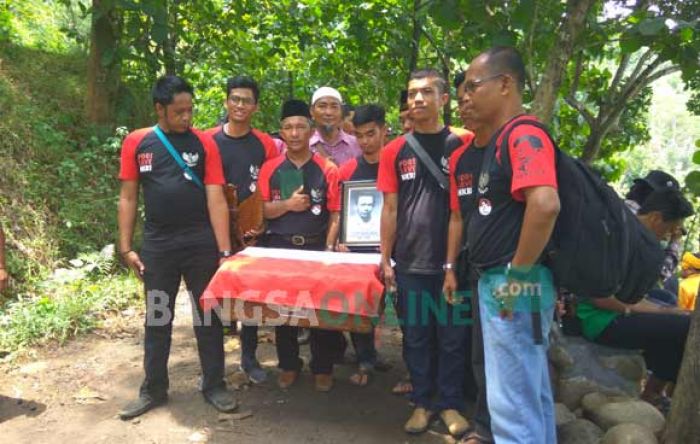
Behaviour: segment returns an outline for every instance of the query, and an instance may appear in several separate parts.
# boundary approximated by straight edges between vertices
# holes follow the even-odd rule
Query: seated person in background
[[[691,311],[695,309],[696,300],[700,291],[700,252],[694,254],[687,251],[682,257],[681,268],[681,275],[682,279],[679,284],[678,295],[678,307],[684,310]]]
[[[613,296],[606,298],[582,300],[578,303],[576,314],[581,321],[583,336],[596,343],[612,347],[642,350],[647,367],[652,373],[646,383],[641,398],[664,410],[668,403],[663,390],[667,383],[675,383],[682,359],[690,322],[687,313],[675,307],[662,307],[644,300],[634,305],[624,304]],[[664,188],[655,191],[648,197],[636,215],[644,226],[654,233],[658,240],[662,240],[678,230],[684,219],[693,213],[692,206],[677,189]]]
[[[674,273],[678,265],[681,249],[680,239],[683,235],[682,228],[670,235],[670,240],[664,240],[665,258],[660,274],[660,280],[664,286],[650,292],[649,297],[652,301],[666,305],[676,305],[677,285],[677,279]],[[672,175],[660,170],[652,170],[643,178],[637,178],[625,197],[625,204],[635,215],[646,199],[653,191],[664,188],[681,189],[678,182]]]

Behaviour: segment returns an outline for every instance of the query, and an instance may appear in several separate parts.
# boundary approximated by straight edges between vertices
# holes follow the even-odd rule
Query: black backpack
[[[614,296],[623,303],[638,303],[657,281],[665,254],[658,241],[639,221],[613,189],[598,175],[582,162],[561,151],[552,139],[555,148],[558,188],[561,209],[550,242],[543,255],[543,262],[551,269],[556,285],[581,297],[602,298]],[[511,174],[508,143],[513,128],[523,124],[532,125],[547,131],[545,126],[537,120],[523,119],[515,122],[507,128],[501,136],[501,157],[504,168]]]

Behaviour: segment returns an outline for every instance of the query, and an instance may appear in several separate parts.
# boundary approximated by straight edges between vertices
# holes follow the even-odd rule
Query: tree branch
[[[632,73],[629,78],[629,81],[632,82],[636,80],[642,70],[645,66],[648,61],[653,55],[653,51],[649,48],[640,58],[637,63]]]
[[[429,43],[433,46],[441,61],[443,65],[443,67],[449,70],[449,59],[444,52],[441,47],[437,45],[434,39],[425,29],[425,28],[419,25],[421,33],[425,36]],[[445,79],[448,80],[450,79]]]
[[[570,93],[573,96],[578,90],[579,83],[580,79],[583,69],[583,54],[579,53],[577,57],[574,77],[571,88]]]
[[[533,61],[534,57],[534,53],[533,49],[534,45],[535,24],[537,23],[539,7],[539,2],[534,2],[534,7],[533,16],[528,38],[528,43],[526,51],[527,61],[527,80],[528,86],[534,98],[536,92],[536,87],[534,65]]]
[[[586,109],[584,105],[574,97],[572,93],[571,93],[565,97],[565,102],[578,111],[582,115],[591,128],[592,129],[596,124],[596,120],[592,113],[587,109]]]
[[[618,86],[622,79],[629,63],[630,57],[630,53],[626,53],[622,55],[619,66],[613,79],[610,86],[610,90],[617,90]]]

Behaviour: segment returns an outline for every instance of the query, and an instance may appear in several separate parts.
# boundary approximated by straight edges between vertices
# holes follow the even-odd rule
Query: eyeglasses
[[[506,74],[500,73],[487,77],[471,81],[466,81],[464,84],[464,91],[467,93],[473,93],[482,85],[487,82],[501,77],[506,76]]]
[[[248,106],[253,104],[255,103],[255,99],[251,97],[244,97],[233,95],[228,98],[228,99],[232,104],[237,105],[244,105]]]

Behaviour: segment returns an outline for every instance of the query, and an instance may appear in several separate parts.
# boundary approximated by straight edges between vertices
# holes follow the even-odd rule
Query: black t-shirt
[[[216,247],[215,241],[209,219],[205,190],[198,187],[176,162],[151,128],[145,128],[129,134],[123,142],[121,154],[121,166],[119,178],[124,181],[138,180],[143,189],[145,212],[144,241],[142,248],[148,251],[162,251],[185,247]],[[186,163],[205,185],[222,185],[224,182],[220,156],[212,139],[200,131],[194,130],[181,134],[166,134],[167,138]]]
[[[288,159],[286,155],[274,158],[263,165],[260,173],[259,184],[262,198],[265,202],[278,201],[288,198],[290,196],[282,196],[282,177],[286,171],[301,171],[303,178],[304,193],[309,194],[311,202],[310,208],[302,212],[296,212],[290,211],[275,219],[267,219],[267,232],[273,234],[288,235],[325,236],[327,232],[330,213],[339,211],[340,207],[338,188],[338,171],[336,165],[318,154],[313,154],[312,158],[299,168]]]
[[[339,182],[367,180],[377,180],[378,172],[379,162],[373,163],[369,163],[363,156],[359,156],[346,162],[339,169]]]
[[[445,261],[449,215],[449,194],[439,186],[438,182],[406,143],[404,137],[399,137],[387,145],[382,152],[378,175],[378,189],[385,193],[398,193],[398,200],[396,234],[393,256],[398,271],[419,274],[435,274],[442,273],[442,265]],[[448,168],[448,160],[452,152],[464,142],[458,137],[445,128],[437,134],[425,134],[413,133],[425,150],[439,167],[447,174]]]
[[[509,137],[507,158],[500,151],[501,140],[506,128],[523,119],[533,119],[533,116],[517,116],[496,133],[489,142],[489,146],[496,146],[496,158],[488,172],[488,180],[480,182],[480,173],[486,149],[467,148],[463,147],[456,151],[450,160],[452,167],[450,197],[452,210],[460,208],[465,221],[470,262],[481,269],[505,264],[512,259],[519,241],[525,208],[524,190],[531,187],[544,186],[557,187],[554,146],[550,137],[546,132],[532,125],[522,124],[514,128]],[[471,174],[472,193],[466,195],[467,176]],[[503,166],[503,160],[509,161]]]
[[[256,130],[252,130],[242,137],[233,137],[226,134],[223,130],[223,126],[207,129],[207,133],[211,135],[216,143],[220,153],[226,182],[236,186],[239,203],[243,201],[257,191],[257,183],[261,166],[265,161],[277,156],[277,152],[274,148],[274,143],[269,136]]]

